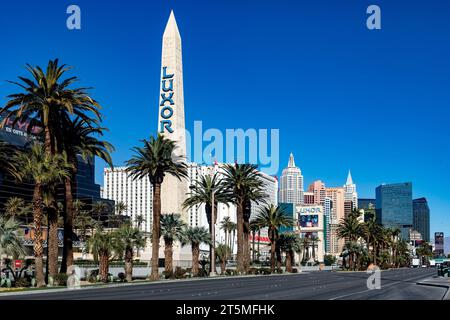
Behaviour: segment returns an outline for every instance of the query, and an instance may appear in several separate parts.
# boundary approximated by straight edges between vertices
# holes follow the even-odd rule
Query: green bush
[[[67,286],[67,282],[68,276],[66,273],[59,273],[54,276],[54,284],[58,286]]]
[[[182,268],[178,266],[177,266],[173,275],[176,279],[183,279],[187,278],[187,270]]]
[[[260,269],[259,270],[259,274],[266,275],[271,274],[271,272],[270,268],[262,268]]]
[[[298,269],[297,268],[293,268],[292,271],[292,273],[298,273]]]
[[[30,287],[31,285],[31,281],[30,281],[26,278],[20,278],[15,281],[15,287]]]
[[[226,268],[225,273],[227,276],[232,276],[237,275],[237,270],[233,269],[227,269]]]
[[[162,274],[163,278],[166,279],[174,279],[175,277],[173,271],[163,271]]]
[[[247,270],[247,274],[251,275],[255,275],[259,273],[258,269],[256,268],[250,268]]]
[[[204,269],[202,268],[200,269],[199,270],[199,271],[197,275],[197,277],[206,277],[208,276],[208,272]]]

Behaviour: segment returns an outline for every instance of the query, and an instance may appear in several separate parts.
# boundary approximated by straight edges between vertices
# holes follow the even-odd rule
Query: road
[[[0,299],[12,299],[63,300],[67,299],[84,300],[122,300],[126,299],[139,300],[143,299],[154,300],[225,300],[229,299],[248,300],[299,300],[351,300],[355,299],[372,300],[403,300],[426,299],[438,300],[442,299],[446,292],[445,288],[422,286],[415,283],[436,273],[436,269],[406,269],[390,270],[381,272],[381,290],[369,290],[366,285],[369,275],[364,272],[313,272],[290,275],[280,275],[234,278],[224,278],[188,281],[173,281],[165,283],[152,283],[129,285],[121,285],[114,287],[94,288],[53,292],[13,295],[0,295]]]

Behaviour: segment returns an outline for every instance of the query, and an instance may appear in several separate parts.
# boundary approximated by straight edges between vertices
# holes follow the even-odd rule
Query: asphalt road
[[[333,300],[337,299],[350,300],[356,299],[373,300],[403,300],[426,299],[438,300],[442,299],[446,292],[445,288],[416,285],[417,281],[433,276],[437,270],[420,268],[418,269],[408,269],[390,270],[381,272],[381,289],[375,290],[369,290],[366,283],[369,275],[364,272],[312,272],[293,275],[281,275],[235,278],[224,278],[188,281],[173,281],[165,283],[158,283],[127,285],[105,288],[96,288],[40,293],[13,295],[0,295],[0,299],[43,300],[75,299],[79,300],[123,300],[128,299],[139,300],[143,299],[154,300],[206,300],[210,299],[221,300],[233,299],[242,300],[288,300],[292,299],[311,300]]]

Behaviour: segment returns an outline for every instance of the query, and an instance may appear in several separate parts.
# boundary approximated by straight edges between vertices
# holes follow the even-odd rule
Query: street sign
[[[24,261],[20,260],[15,260],[14,263],[14,265],[16,269],[20,269],[22,266],[22,262]]]

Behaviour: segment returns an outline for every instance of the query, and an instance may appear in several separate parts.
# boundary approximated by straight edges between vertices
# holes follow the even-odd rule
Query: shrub
[[[275,272],[278,274],[282,274],[283,272],[284,271],[280,268],[277,268]]]
[[[174,279],[175,277],[173,272],[171,271],[163,271],[162,274],[163,278],[166,279]]]
[[[298,269],[297,268],[293,268],[292,271],[292,273],[298,273]]]
[[[31,282],[26,278],[20,278],[15,281],[15,287],[29,287],[31,286]]]
[[[177,266],[175,269],[175,271],[173,275],[176,279],[183,279],[187,278],[186,271],[187,273],[186,269],[180,268],[182,267]]]
[[[197,277],[206,277],[208,276],[208,272],[204,269],[203,268],[199,269],[199,271]]]
[[[227,269],[226,268],[225,273],[227,276],[232,276],[237,275],[237,271],[234,269]]]
[[[59,273],[54,276],[54,284],[58,286],[67,286],[67,282],[68,276],[66,273]]]
[[[247,274],[254,275],[258,274],[258,269],[256,268],[249,268],[247,272]]]
[[[120,272],[119,274],[118,272],[118,277],[120,281],[120,282],[124,282],[126,277],[124,272]]]
[[[262,268],[260,269],[259,270],[259,274],[266,275],[271,274],[271,270],[268,268]]]

